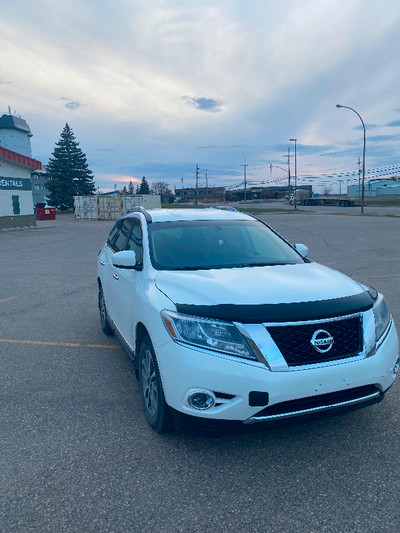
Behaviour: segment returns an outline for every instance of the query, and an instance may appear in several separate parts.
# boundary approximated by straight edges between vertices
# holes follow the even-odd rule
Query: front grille
[[[360,402],[367,401],[371,399],[378,399],[382,396],[379,390],[374,384],[365,386],[319,395],[282,402],[265,408],[252,417],[255,419],[266,417],[276,418],[288,416],[293,416],[299,414],[326,409],[332,407],[355,403],[359,400]]]
[[[322,363],[356,356],[362,351],[363,341],[362,324],[360,316],[353,317],[314,324],[306,324],[283,326],[267,326],[267,329],[283,356],[289,366],[298,366]],[[311,343],[313,336],[318,330],[322,330],[328,333],[333,339],[333,343],[331,349],[327,350],[328,346],[320,346],[320,349],[327,351],[320,352]],[[316,339],[327,337],[326,333],[318,333]]]

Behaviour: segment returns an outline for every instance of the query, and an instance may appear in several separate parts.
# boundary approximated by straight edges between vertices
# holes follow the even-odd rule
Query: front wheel
[[[102,287],[99,287],[98,301],[100,316],[101,327],[104,333],[105,334],[109,336],[113,335],[113,330],[110,325],[108,319],[107,311]]]
[[[154,352],[150,338],[146,335],[142,340],[139,351],[139,362],[138,360],[140,387],[143,407],[146,420],[151,427],[159,433],[164,433],[172,428],[172,418],[165,400],[158,367]]]

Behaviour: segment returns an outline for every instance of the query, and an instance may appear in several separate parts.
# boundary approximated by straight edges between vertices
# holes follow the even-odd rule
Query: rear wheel
[[[157,432],[162,433],[172,429],[172,418],[165,400],[159,370],[150,338],[147,334],[142,340],[139,351],[139,359],[138,363],[140,386],[143,407],[146,420],[151,427]]]
[[[113,335],[113,330],[110,325],[108,319],[107,311],[102,287],[99,287],[98,301],[100,316],[101,327],[103,331],[106,335]]]

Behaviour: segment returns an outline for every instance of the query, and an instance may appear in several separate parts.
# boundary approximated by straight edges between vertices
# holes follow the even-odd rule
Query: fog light
[[[200,410],[205,410],[210,408],[214,406],[215,402],[215,398],[210,392],[204,391],[194,391],[189,394],[187,400],[189,405],[194,408]]]

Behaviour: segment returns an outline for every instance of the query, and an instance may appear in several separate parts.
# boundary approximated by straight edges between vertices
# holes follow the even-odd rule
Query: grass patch
[[[400,195],[398,196],[392,196],[364,197],[364,205],[374,207],[400,207]]]

